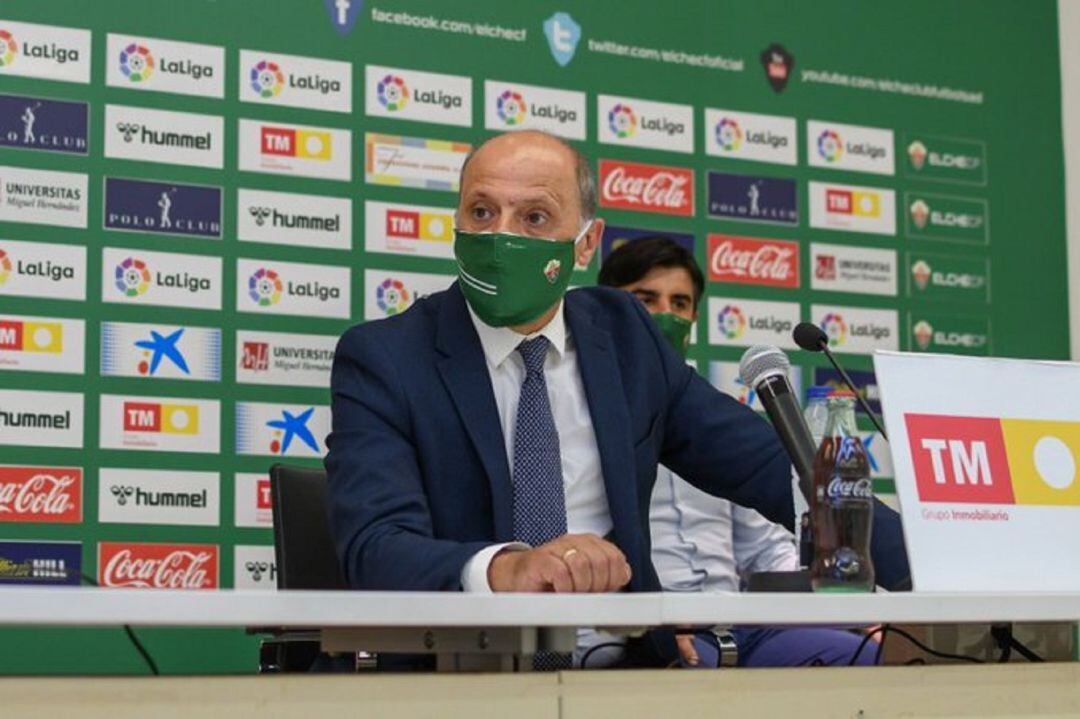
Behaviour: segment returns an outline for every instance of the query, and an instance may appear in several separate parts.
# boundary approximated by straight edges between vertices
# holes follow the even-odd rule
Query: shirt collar
[[[560,357],[565,353],[568,336],[564,313],[564,302],[560,301],[556,313],[546,326],[526,337],[507,327],[493,327],[484,323],[467,303],[469,313],[480,340],[486,360],[491,367],[496,368],[502,365],[515,351],[522,341],[540,336],[546,337],[552,347]]]

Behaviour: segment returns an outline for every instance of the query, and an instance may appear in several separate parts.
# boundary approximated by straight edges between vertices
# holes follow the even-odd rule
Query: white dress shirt
[[[660,466],[650,505],[650,527],[652,542],[652,559],[664,591],[691,592],[739,592],[741,575],[759,571],[796,571],[800,566],[793,535],[781,526],[770,522],[757,512],[710,495],[696,488],[665,467]]]
[[[516,350],[520,342],[543,335],[550,343],[544,369],[549,400],[559,440],[567,516],[567,530],[569,534],[591,533],[603,537],[612,529],[612,525],[596,440],[573,340],[565,323],[564,306],[561,302],[556,314],[544,328],[526,337],[508,328],[491,327],[480,320],[469,307],[469,312],[481,342],[496,401],[509,467],[513,468],[513,450],[521,388],[526,372],[522,357]],[[494,544],[474,555],[463,568],[462,583],[464,591],[491,592],[487,576],[491,559],[504,547],[528,549],[523,543]]]

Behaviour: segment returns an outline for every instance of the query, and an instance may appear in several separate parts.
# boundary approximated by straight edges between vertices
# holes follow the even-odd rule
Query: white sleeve
[[[514,551],[529,550],[530,546],[521,542],[511,542],[488,546],[475,554],[467,561],[462,570],[461,577],[462,588],[464,592],[492,593],[488,580],[488,569],[495,555],[504,549],[509,549]]]
[[[761,571],[795,571],[799,569],[799,558],[793,535],[781,526],[770,522],[756,511],[733,504],[733,540],[735,559],[740,574]]]

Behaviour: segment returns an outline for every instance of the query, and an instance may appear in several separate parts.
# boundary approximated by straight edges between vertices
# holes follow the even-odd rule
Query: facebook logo
[[[362,5],[362,0],[324,0],[324,4],[334,27],[340,35],[345,36],[349,34],[353,28]]]

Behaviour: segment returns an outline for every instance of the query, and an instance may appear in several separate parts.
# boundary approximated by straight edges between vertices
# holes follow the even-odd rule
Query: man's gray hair
[[[527,130],[515,132],[528,132],[543,136],[556,142],[568,150],[574,158],[575,164],[575,173],[578,190],[582,224],[595,218],[598,205],[598,201],[596,181],[590,164],[585,155],[564,139],[553,134],[539,130]],[[493,137],[473,148],[467,155],[460,171],[459,186],[463,184],[465,171],[471,159],[482,147],[495,138]]]

